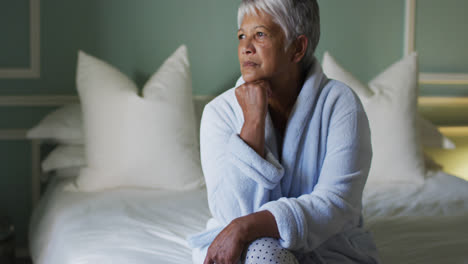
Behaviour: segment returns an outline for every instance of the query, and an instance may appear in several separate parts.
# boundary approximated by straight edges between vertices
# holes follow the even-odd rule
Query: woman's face
[[[271,16],[262,12],[258,12],[255,14],[248,14],[244,16],[241,26],[238,32],[239,45],[238,46],[238,56],[242,75],[245,81],[249,82],[260,79],[269,80],[274,77],[278,77],[280,73],[285,73],[291,64],[291,56],[285,49],[285,35],[281,27],[273,21]]]

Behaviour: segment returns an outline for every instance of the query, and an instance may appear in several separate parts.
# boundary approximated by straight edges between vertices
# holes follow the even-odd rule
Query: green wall
[[[239,1],[199,0],[41,0],[41,77],[37,79],[0,79],[0,96],[11,95],[75,95],[75,68],[77,51],[81,49],[114,65],[141,85],[179,45],[186,44],[189,50],[195,94],[217,94],[231,87],[239,75],[237,62],[236,11]],[[360,0],[354,1],[332,0],[319,0],[322,20],[322,37],[316,55],[320,60],[324,51],[329,50],[341,63],[358,77],[367,82],[403,55],[404,0],[390,1]],[[420,0],[417,9],[417,27],[416,44],[421,56],[421,70],[451,72],[468,72],[467,31],[468,19],[464,14],[468,7],[468,2],[463,0]],[[23,247],[26,243],[27,224],[30,211],[30,146],[27,140],[0,141],[0,214],[8,214],[13,218],[18,230],[18,244]],[[29,0],[0,0],[0,67],[26,67],[29,63]],[[0,107],[0,129],[30,128],[54,107]],[[468,87],[426,86],[421,88],[421,95],[468,96]],[[456,124],[466,121],[457,119],[452,121]],[[439,118],[439,124],[444,124],[444,118]]]

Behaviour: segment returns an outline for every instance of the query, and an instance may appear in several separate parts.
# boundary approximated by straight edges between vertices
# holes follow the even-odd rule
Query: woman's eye
[[[258,32],[255,34],[259,37],[263,37],[266,35],[262,32]]]
[[[239,34],[238,37],[239,41],[240,40],[245,38],[245,35],[243,34]]]

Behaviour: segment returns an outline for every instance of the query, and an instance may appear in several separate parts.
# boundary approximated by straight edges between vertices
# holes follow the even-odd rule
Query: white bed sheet
[[[191,263],[191,252],[185,241],[187,235],[201,231],[210,215],[206,200],[205,190],[196,190],[188,192],[153,191],[138,189],[124,189],[95,193],[84,193],[64,191],[63,186],[69,181],[56,181],[49,189],[35,211],[31,222],[30,241],[31,254],[35,264],[120,263],[148,263],[172,264]],[[364,193],[364,213],[366,225],[373,233],[382,258],[383,263],[468,263],[468,182],[441,172],[431,172],[423,185],[391,185],[367,188]]]
[[[191,263],[191,252],[185,240],[186,236],[203,230],[206,222],[210,215],[206,200],[206,190],[196,190],[185,192],[161,191],[138,189],[120,189],[96,193],[87,193],[64,191],[64,186],[68,185],[69,180],[62,181],[58,180],[50,186],[34,213],[31,223],[30,236],[30,249],[32,258],[35,264],[70,264],[87,263],[91,264],[150,263],[172,264]]]
[[[468,264],[468,182],[440,171],[429,171],[425,181],[422,185],[397,184],[368,188],[364,192],[364,212],[366,227],[372,231],[383,263],[401,263],[410,264],[433,263]]]

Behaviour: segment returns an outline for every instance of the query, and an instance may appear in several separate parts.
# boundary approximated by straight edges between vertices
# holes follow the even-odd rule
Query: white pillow
[[[417,127],[417,90],[418,78],[417,55],[414,53],[404,58],[391,66],[374,79],[366,86],[361,83],[348,72],[343,69],[329,54],[325,53],[323,64],[324,73],[330,78],[339,80],[349,85],[358,95],[363,103],[370,123],[373,152],[373,158],[368,180],[369,185],[388,182],[423,182],[425,173],[424,160]]]
[[[343,82],[350,86],[358,95],[362,101],[366,100],[374,95],[374,93],[370,87],[363,84],[349,72],[342,67],[328,52],[325,52],[323,62],[323,67],[326,74],[330,78],[338,80]],[[456,148],[454,142],[447,138],[439,131],[437,127],[418,113],[416,119],[420,135],[420,140],[424,147],[452,149]]]
[[[84,144],[83,134],[82,130],[83,130],[81,106],[80,104],[72,104],[60,107],[48,114],[35,126],[27,132],[27,138],[34,139],[46,139],[65,144],[80,145]],[[197,131],[198,133],[202,113],[205,105],[216,96],[205,96],[193,99],[197,126]]]
[[[183,190],[199,187],[204,184],[200,164],[196,134],[191,89],[191,77],[186,46],[181,46],[161,67],[150,79],[143,88],[143,96],[139,96],[137,86],[122,73],[108,64],[80,51],[78,56],[77,83],[78,92],[82,105],[87,163],[87,167],[82,169],[76,183],[79,190],[93,191],[124,186],[131,187],[157,188]]]
[[[86,165],[84,145],[59,145],[50,152],[44,160],[41,165],[44,172],[48,172],[59,169],[73,167],[81,167]]]
[[[35,126],[28,131],[26,137],[32,139],[51,139],[57,142],[67,144],[83,144],[82,118],[81,117],[81,106],[78,104],[71,104],[59,108],[47,115]]]
[[[42,170],[45,172],[55,171],[57,175],[62,176],[62,174],[67,176],[70,175],[76,176],[80,168],[86,166],[85,155],[85,148],[83,144],[79,145],[73,145],[66,144],[62,145],[59,145],[50,152],[42,162]],[[59,128],[52,131],[73,131],[71,132],[63,133],[64,136],[71,134],[75,131],[82,131],[81,105],[77,104],[75,105],[63,106],[45,117],[36,128],[44,130],[45,127],[54,127]],[[211,95],[193,100],[197,124],[199,124],[204,106],[212,99]],[[59,120],[51,118],[53,116],[57,116],[61,115],[61,120],[66,120],[67,118],[74,119],[74,122],[55,122],[50,120]],[[51,134],[45,134],[43,138],[51,139],[53,133]],[[64,126],[68,123],[72,123],[78,126]],[[199,128],[199,125],[197,125],[197,132]],[[76,138],[82,141],[82,138]]]

